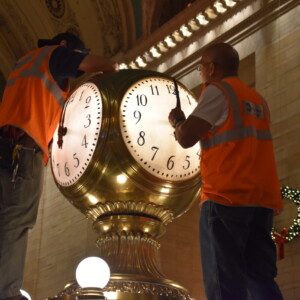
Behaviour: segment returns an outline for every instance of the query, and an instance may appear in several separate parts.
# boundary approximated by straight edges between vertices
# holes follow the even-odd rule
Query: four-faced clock
[[[101,127],[102,119],[102,98],[98,88],[94,83],[90,82],[83,84],[75,90],[67,100],[61,119],[61,124],[58,126],[53,138],[52,153],[51,157],[52,171],[56,182],[61,186],[67,187],[73,185],[82,176],[89,165],[97,144]],[[58,130],[63,130],[65,127],[65,132],[61,137]]]
[[[173,129],[169,123],[168,118],[169,113],[176,105],[177,99],[173,79],[158,72],[143,70],[123,70],[119,72],[103,77],[94,77],[79,86],[68,98],[61,119],[61,123],[54,135],[52,149],[51,165],[55,181],[63,194],[80,208],[84,210],[93,203],[109,201],[117,199],[121,201],[137,199],[161,205],[165,204],[177,214],[182,213],[186,208],[186,202],[181,200],[180,205],[175,200],[185,193],[196,194],[201,184],[199,169],[199,161],[200,147],[198,143],[189,149],[183,149],[176,140]],[[179,95],[182,109],[187,116],[192,112],[196,104],[196,100],[192,93],[183,85],[178,83]],[[126,183],[117,183],[120,174],[127,179]]]

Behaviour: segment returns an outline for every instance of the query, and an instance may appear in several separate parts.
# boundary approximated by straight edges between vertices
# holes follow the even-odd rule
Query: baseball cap
[[[84,53],[89,53],[90,50],[86,48],[84,44],[78,37],[71,33],[67,32],[63,33],[61,33],[57,35],[51,39],[39,39],[38,42],[38,46],[39,48],[44,46],[59,45],[61,41],[66,40],[67,42],[67,48],[74,50],[79,50],[83,52]]]

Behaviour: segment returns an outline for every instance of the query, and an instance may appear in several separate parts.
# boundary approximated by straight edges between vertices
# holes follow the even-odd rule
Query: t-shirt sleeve
[[[79,53],[65,47],[57,47],[53,52],[50,59],[50,71],[52,75],[55,80],[59,81],[70,78],[74,78],[77,76],[77,72],[80,65],[82,61],[85,57],[88,54]]]
[[[223,124],[227,118],[228,114],[228,102],[225,95],[221,89],[214,85],[210,83],[201,95],[198,103],[191,115],[202,119],[208,122],[214,127],[219,126]]]

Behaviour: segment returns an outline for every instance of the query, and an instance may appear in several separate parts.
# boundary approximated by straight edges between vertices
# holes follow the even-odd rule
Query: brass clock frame
[[[100,134],[95,150],[89,165],[83,174],[76,183],[68,187],[58,186],[62,193],[78,208],[85,214],[87,208],[93,204],[89,199],[90,195],[99,202],[104,203],[107,201],[129,201],[127,200],[153,202],[168,208],[172,211],[175,217],[179,216],[187,210],[191,204],[190,197],[197,198],[197,191],[199,190],[200,174],[195,174],[195,176],[187,180],[175,181],[160,179],[145,171],[129,152],[122,138],[120,130],[119,115],[120,101],[126,92],[134,83],[142,78],[160,77],[171,80],[172,78],[158,72],[143,70],[124,70],[106,77],[100,76],[94,77],[87,81],[95,83],[101,93],[103,110],[102,122]],[[122,193],[113,180],[119,174],[124,174],[128,177],[127,184],[122,186]],[[112,185],[114,191],[120,191],[113,195],[109,192]],[[182,200],[183,193],[187,201]],[[179,86],[185,87],[178,82]]]

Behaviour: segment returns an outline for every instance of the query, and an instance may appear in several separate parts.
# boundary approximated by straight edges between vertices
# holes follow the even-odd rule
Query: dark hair
[[[51,39],[39,39],[38,42],[38,47],[40,47],[52,45],[58,45],[62,42],[60,41],[66,40],[67,42],[67,48],[74,50],[75,49],[83,51],[87,51],[84,44],[78,37],[71,33],[67,32],[65,32],[57,35]]]
[[[218,67],[226,74],[224,75],[237,75],[239,66],[239,55],[237,51],[230,45],[226,43],[217,43],[211,45],[206,48],[204,52],[207,53],[211,54],[213,56],[213,60],[217,66]]]

